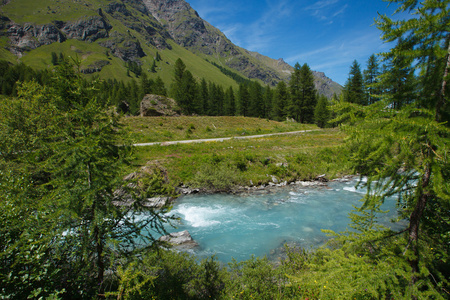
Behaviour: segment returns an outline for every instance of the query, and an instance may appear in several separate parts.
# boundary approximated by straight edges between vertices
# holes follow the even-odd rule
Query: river
[[[312,186],[292,185],[282,188],[256,193],[238,195],[224,194],[202,195],[190,195],[184,196],[176,201],[171,214],[181,218],[176,228],[170,228],[169,232],[188,230],[193,238],[201,246],[194,253],[200,257],[205,257],[215,254],[220,262],[229,262],[233,257],[238,261],[249,259],[252,255],[259,256],[273,256],[286,243],[294,244],[307,248],[320,246],[328,239],[321,229],[330,229],[336,232],[344,231],[348,226],[350,220],[348,216],[354,205],[360,206],[360,200],[366,192],[364,189],[356,189],[357,178],[343,182],[337,181],[329,182],[323,186]],[[390,213],[379,215],[379,221],[385,225],[390,226],[390,219],[396,215],[396,198],[389,198],[382,207]]]

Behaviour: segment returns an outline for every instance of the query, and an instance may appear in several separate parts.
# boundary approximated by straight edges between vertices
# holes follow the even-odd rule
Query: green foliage
[[[242,76],[237,73],[218,64],[214,62],[207,60],[210,63],[217,68],[224,74],[236,81],[236,83],[241,84],[250,84],[251,82],[249,79]]]
[[[317,104],[314,110],[314,119],[316,124],[321,128],[323,128],[327,126],[330,118],[330,112],[328,106],[328,101],[326,97],[324,96],[319,96],[319,99]]]
[[[207,258],[198,263],[195,257],[186,253],[179,253],[167,250],[160,250],[160,251],[146,253],[141,260],[134,260],[128,264],[124,271],[122,267],[118,268],[119,284],[118,292],[108,293],[111,299],[208,299],[220,299],[225,287],[225,270],[222,269],[214,257]]]
[[[122,146],[124,139],[118,140],[121,134],[118,116],[93,96],[94,85],[86,85],[70,63],[64,61],[57,66],[52,83],[45,87],[33,82],[20,84],[17,99],[2,99],[0,125],[2,133],[0,170],[2,171],[1,191],[7,198],[2,235],[8,242],[2,246],[2,274],[9,274],[1,277],[2,294],[10,298],[45,297],[62,293],[67,297],[89,298],[104,291],[104,274],[107,267],[112,266],[116,255],[125,255],[136,249],[135,238],[139,237],[150,245],[154,240],[149,230],[164,231],[163,224],[166,220],[159,214],[168,208],[157,211],[145,207],[145,198],[155,192],[169,192],[160,183],[161,177],[157,175],[142,178],[130,185],[122,181],[123,171],[131,157],[130,147]],[[150,220],[134,219],[140,212],[154,216]],[[19,194],[15,184],[3,184],[7,182],[16,182],[25,188]],[[28,282],[19,289],[15,287],[22,277]],[[21,213],[22,218],[14,220],[17,212]],[[118,205],[131,200],[130,205]],[[116,193],[123,188],[126,194]]]
[[[287,87],[287,85],[282,81],[277,84],[276,90],[275,88],[274,102],[272,107],[273,113],[273,117],[274,119],[279,121],[283,121],[286,119],[288,107],[289,95]]]
[[[288,116],[293,118],[297,121],[303,123],[313,123],[314,117],[314,111],[317,101],[317,92],[314,83],[314,77],[312,72],[307,64],[301,66],[297,63],[293,74],[289,83],[290,100],[289,101],[289,112]]]
[[[283,275],[270,264],[267,258],[258,258],[252,257],[249,261],[238,262],[234,260],[229,264],[230,280],[230,285],[227,290],[228,296],[237,299],[249,299],[253,298],[268,299],[275,299],[280,293],[278,289],[278,285],[280,282]]]
[[[367,69],[363,72],[365,92],[367,96],[367,104],[371,104],[379,100],[379,96],[381,93],[380,88],[378,84],[379,80],[379,76],[381,72],[378,60],[376,56],[373,53],[369,58],[367,64]]]
[[[350,69],[349,76],[344,88],[344,101],[352,103],[356,103],[362,105],[366,105],[366,97],[364,91],[364,85],[363,78],[359,64],[355,59]]]

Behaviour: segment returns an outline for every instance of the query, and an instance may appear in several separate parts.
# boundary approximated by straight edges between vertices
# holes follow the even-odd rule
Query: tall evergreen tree
[[[284,81],[280,81],[277,85],[275,91],[274,99],[274,103],[272,107],[274,119],[280,121],[282,121],[286,120],[289,100],[289,94],[287,86],[285,82]]]
[[[190,71],[186,70],[186,66],[182,60],[178,58],[175,63],[174,70],[174,74],[172,86],[172,94],[177,103],[185,114],[190,114],[194,112],[194,102],[196,98],[197,94],[197,84],[195,79]]]
[[[303,104],[304,97],[303,90],[301,70],[301,65],[297,62],[294,67],[294,71],[291,76],[289,83],[290,100],[289,105],[289,117],[294,118],[297,122],[300,121],[301,111]]]
[[[236,104],[235,101],[235,97],[234,92],[232,87],[231,86],[226,90],[225,94],[224,105],[224,115],[229,116],[234,116],[235,114],[236,109],[235,108]]]
[[[164,83],[160,76],[158,76],[155,81],[153,87],[153,93],[157,95],[166,96],[167,96],[167,91]]]
[[[380,69],[377,57],[373,53],[369,58],[367,64],[367,69],[363,72],[364,77],[364,81],[365,93],[367,97],[366,101],[369,105],[379,100],[380,94],[380,90],[377,85],[378,81],[378,77],[380,74]]]
[[[306,63],[300,68],[300,97],[301,101],[300,116],[299,121],[302,123],[314,123],[314,110],[317,103],[317,92],[315,88],[314,81],[314,77],[312,71]]]
[[[199,105],[200,105],[199,109],[199,113],[202,115],[207,115],[208,113],[208,108],[209,96],[208,85],[205,79],[203,78],[202,78],[199,89],[199,96],[198,94],[199,101]]]
[[[239,85],[238,98],[238,114],[242,116],[248,116],[249,104],[249,99],[250,97],[247,84],[242,83]]]
[[[359,63],[355,60],[354,60],[350,69],[349,76],[346,83],[344,87],[344,101],[348,102],[362,105],[366,105],[366,97],[364,91],[363,79]]]
[[[254,81],[250,83],[249,90],[249,110],[248,115],[252,117],[263,117],[264,113],[264,104],[263,99],[262,88],[260,84],[256,81]]]
[[[264,109],[264,117],[269,119],[273,118],[272,113],[272,108],[274,95],[273,91],[269,85],[267,85],[264,90],[264,95],[263,95],[265,111]]]
[[[328,100],[325,95],[320,95],[316,106],[314,112],[314,116],[315,124],[321,128],[323,128],[327,126],[328,121],[330,118],[330,112],[328,108],[329,102],[328,104]]]
[[[175,99],[180,107],[183,111],[185,113],[189,115],[195,112],[195,103],[197,96],[198,89],[196,81],[191,72],[187,70],[183,75],[181,85],[178,89],[179,93]]]

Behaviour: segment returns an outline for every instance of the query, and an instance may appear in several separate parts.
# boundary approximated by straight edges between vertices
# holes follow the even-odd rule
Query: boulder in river
[[[159,238],[159,241],[167,242],[175,248],[181,250],[186,250],[195,248],[199,246],[198,243],[193,240],[191,236],[187,230],[180,232],[170,233],[169,235],[163,236]]]

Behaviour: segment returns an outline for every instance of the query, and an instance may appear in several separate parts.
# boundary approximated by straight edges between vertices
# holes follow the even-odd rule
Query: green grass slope
[[[139,42],[146,56],[139,58],[142,64],[143,71],[151,78],[161,77],[166,84],[168,88],[172,80],[175,61],[179,58],[183,60],[187,67],[197,79],[203,78],[226,87],[230,86],[237,87],[236,82],[225,75],[218,69],[200,57],[180,46],[171,40],[166,40],[171,49],[158,49],[149,42],[145,35],[134,29],[134,24],[125,18],[115,18],[104,10],[111,1],[101,0],[17,0],[12,0],[8,3],[0,7],[0,14],[7,17],[14,22],[21,25],[28,23],[39,25],[51,24],[57,21],[74,21],[92,16],[97,16],[100,7],[112,28],[109,32],[110,36],[118,36],[129,37]],[[103,61],[109,63],[99,71],[89,76],[99,76],[104,79],[130,80],[135,77],[133,73],[128,77],[125,61],[110,54],[107,48],[99,45],[113,38],[103,38],[91,43],[74,39],[69,39],[61,43],[54,43],[25,51],[22,57],[18,57],[6,50],[9,42],[4,30],[0,40],[0,58],[12,62],[21,62],[38,69],[51,68],[51,52],[62,53],[67,57],[69,56],[81,61],[81,69],[87,68],[96,63]],[[126,8],[132,14],[134,22],[149,26],[155,23],[155,18],[138,11],[132,6],[125,4]],[[156,74],[149,70],[158,51],[163,61],[157,62]]]

